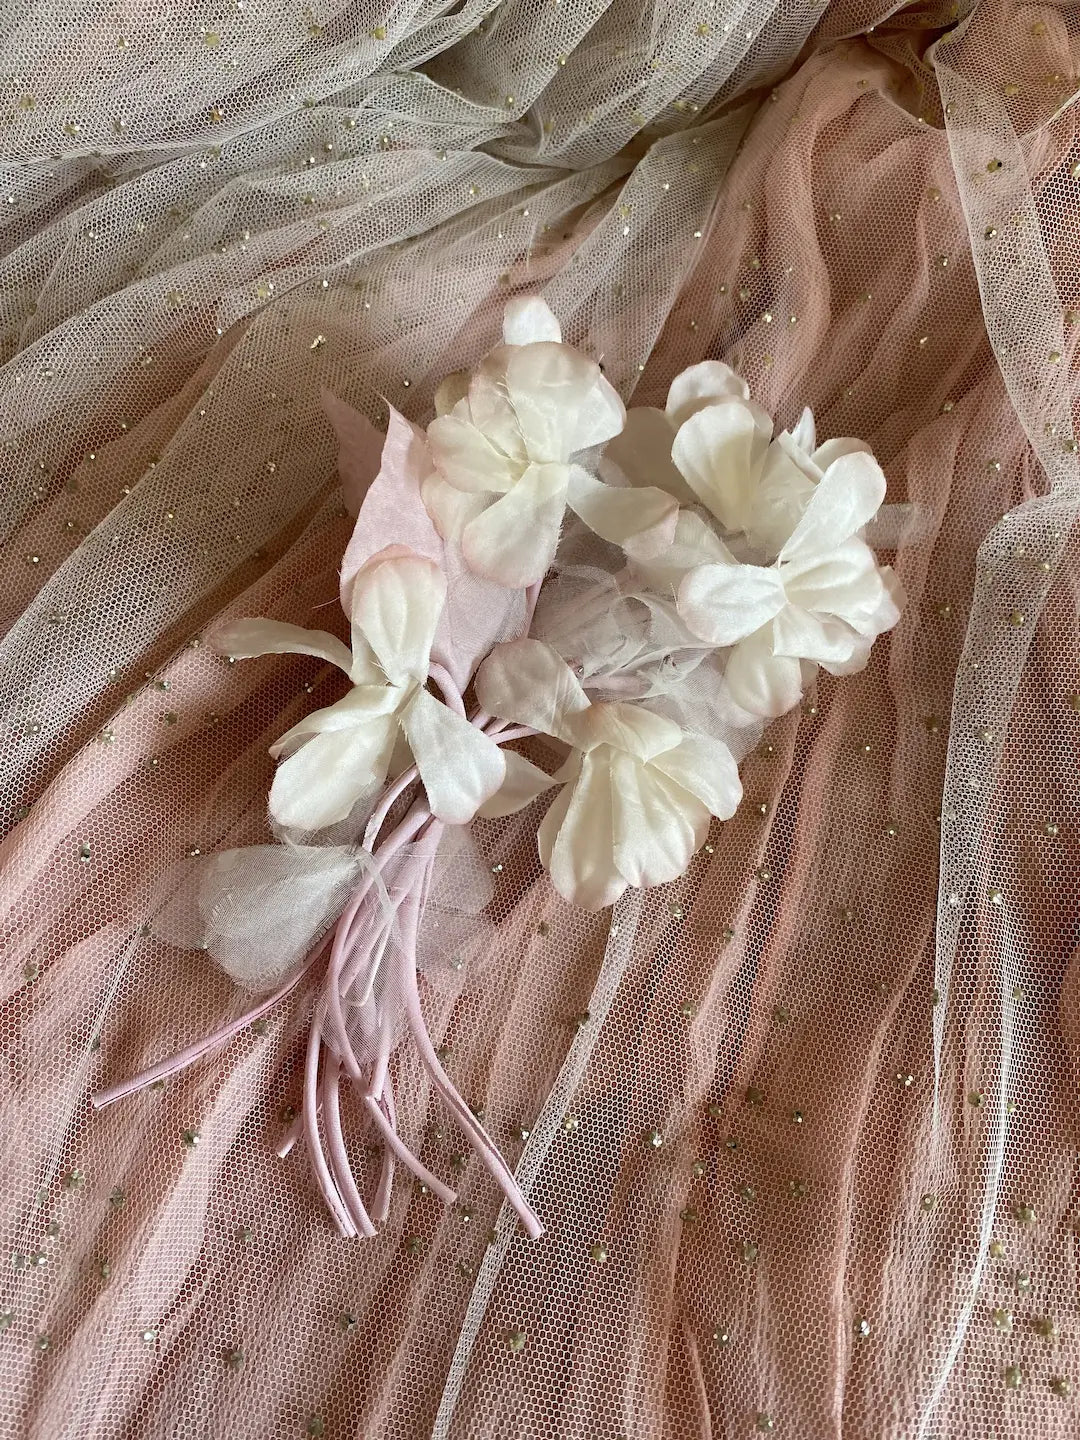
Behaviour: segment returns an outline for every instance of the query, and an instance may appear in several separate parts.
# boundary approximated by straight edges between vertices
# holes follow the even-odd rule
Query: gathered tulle
[[[285,7],[266,0],[189,16],[163,5],[67,7],[35,0],[7,25],[0,231],[0,766],[5,1275],[0,1291],[0,1417],[12,1434],[32,1436],[560,1436],[1055,1437],[1075,1434],[1080,1342],[1076,1321],[1078,564],[1074,357],[1077,329],[1076,14],[1042,5],[775,5],[501,4]],[[744,734],[741,809],[711,830],[683,879],[589,914],[558,898],[536,856],[536,807],[476,825],[477,854],[442,848],[418,934],[416,1008],[439,1065],[505,1158],[545,1235],[525,1235],[414,1046],[392,1049],[393,1115],[380,1119],[335,1075],[341,1130],[322,1138],[345,1154],[378,1237],[344,1240],[328,1220],[301,1137],[305,1065],[330,940],[305,959],[281,924],[275,955],[250,955],[239,913],[200,906],[194,880],[243,847],[269,845],[270,746],[303,717],[342,698],[345,679],[317,655],[229,662],[210,647],[217,628],[253,614],[339,636],[339,567],[366,475],[338,476],[327,391],[384,429],[387,403],[424,427],[439,380],[492,348],[507,297],[539,291],[625,402],[663,408],[673,376],[706,357],[740,369],[756,402],[790,428],[810,404],[819,437],[864,436],[889,481],[878,546],[909,597],[900,623],[856,676],[819,675],[799,710]],[[98,1093],[233,1026],[222,1045],[163,1081],[95,1111]],[[645,654],[665,623],[618,592],[606,644]],[[547,640],[566,632],[584,585],[565,569],[537,620]],[[387,1125],[456,1202],[384,1168]],[[275,962],[283,995],[253,1019],[241,970]],[[683,691],[715,720],[714,677],[699,663]],[[342,893],[332,887],[315,928],[331,935]]]

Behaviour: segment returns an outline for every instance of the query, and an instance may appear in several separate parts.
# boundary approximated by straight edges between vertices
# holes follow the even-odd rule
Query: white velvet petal
[[[461,490],[474,493],[503,493],[510,489],[517,479],[519,468],[488,439],[472,421],[458,413],[467,407],[467,402],[459,402],[453,413],[439,416],[429,424],[427,434],[433,463],[441,476],[449,483]]]
[[[270,814],[279,825],[306,831],[316,831],[346,818],[361,795],[384,781],[397,726],[393,719],[384,718],[368,725],[319,734],[277,767],[270,792],[269,803]]]
[[[511,749],[505,747],[503,754],[506,767],[505,777],[498,791],[481,805],[476,813],[479,817],[489,819],[499,818],[516,813],[530,804],[543,793],[557,783],[555,779]]]
[[[567,785],[548,809],[538,831],[538,850],[556,891],[568,900],[588,910],[599,910],[614,903],[627,888],[627,883],[616,868],[613,851],[613,808],[609,768],[602,756],[585,756],[580,775],[572,785]]]
[[[641,764],[625,754],[615,754],[611,762],[611,792],[613,812],[613,850],[616,869],[630,886],[645,887],[669,882],[682,875],[709,831],[709,811],[699,800],[652,766]]]
[[[717,646],[729,646],[752,634],[779,613],[785,603],[784,584],[776,568],[731,563],[706,565],[690,571],[683,579],[678,590],[678,613],[693,633]]]
[[[840,620],[828,615],[816,614],[795,605],[788,605],[773,623],[773,654],[812,660],[818,663],[843,663],[850,659],[858,638],[855,632]]]
[[[886,485],[885,477],[873,456],[863,450],[844,455],[834,461],[824,473],[809,500],[804,514],[781,552],[781,561],[804,561],[813,555],[828,554],[859,531],[875,514],[884,500]]]
[[[531,464],[510,491],[465,525],[461,535],[462,554],[470,570],[476,575],[512,589],[522,589],[543,579],[554,558],[565,508],[568,469],[562,464]]]
[[[326,660],[348,674],[352,664],[352,655],[343,642],[327,632],[309,630],[288,623],[256,618],[238,620],[217,629],[207,637],[207,644],[215,653],[239,659],[275,654],[290,653],[314,656]]]
[[[396,688],[383,684],[353,686],[343,698],[332,705],[309,713],[287,731],[270,747],[269,752],[275,758],[294,753],[304,742],[317,735],[368,727],[394,715],[402,699],[402,692]]]
[[[862,636],[856,636],[854,648],[849,658],[843,662],[837,661],[823,662],[822,668],[834,676],[843,677],[857,673],[865,668],[869,660],[873,647],[873,640]]]
[[[672,457],[681,474],[700,501],[729,531],[740,531],[747,527],[756,477],[754,463],[758,439],[758,427],[752,409],[741,400],[731,399],[707,406],[693,414],[678,430],[672,447]]]
[[[492,500],[490,495],[465,492],[451,485],[437,474],[433,474],[422,483],[421,492],[424,505],[441,539],[458,544],[465,525],[488,507]]]
[[[659,594],[677,591],[684,576],[691,570],[703,565],[734,563],[731,553],[710,525],[696,510],[680,509],[671,545],[658,555],[645,560],[635,556],[633,567],[636,574]]]
[[[480,805],[497,792],[505,777],[506,769],[504,757],[495,742],[461,716],[444,705],[425,689],[419,689],[401,715],[401,725],[412,750],[432,814],[445,823],[455,825],[465,824],[472,819]]]
[[[816,429],[812,409],[807,405],[800,416],[799,420],[789,433],[792,444],[808,455],[812,455],[816,447]]]
[[[536,639],[522,638],[496,647],[478,669],[475,680],[477,700],[484,711],[499,718],[530,726],[541,733],[569,742],[566,719],[590,707],[588,697],[567,664],[551,647]]]
[[[822,474],[809,456],[795,445],[789,435],[781,434],[769,445],[762,464],[758,484],[753,496],[747,533],[754,544],[771,556],[777,555],[797,526]]]
[[[623,429],[607,443],[599,466],[602,477],[608,465],[615,466],[616,478],[634,486],[654,486],[666,491],[683,505],[697,504],[697,498],[674,465],[671,454],[676,431],[665,412],[651,407],[633,407],[627,410]]]
[[[451,413],[458,402],[466,398],[468,394],[470,376],[468,370],[457,370],[445,376],[436,389],[434,396],[434,407],[437,416],[443,416]]]
[[[567,444],[571,455],[606,443],[621,431],[625,423],[626,409],[619,394],[604,376],[597,365],[592,385],[581,397],[578,406],[567,418]]]
[[[517,296],[508,301],[504,308],[503,323],[503,340],[506,345],[524,345],[543,341],[559,343],[562,338],[561,328],[558,320],[544,299],[538,295]]]
[[[780,567],[789,601],[805,609],[841,618],[861,634],[876,634],[891,627],[898,615],[872,551],[858,537],[852,537],[830,554],[804,564],[784,565]]]
[[[518,417],[507,391],[506,372],[509,359],[516,351],[515,347],[502,345],[484,356],[471,378],[468,397],[469,419],[500,452],[507,456],[519,475],[529,462],[529,456]]]
[[[678,428],[696,411],[719,400],[731,397],[748,401],[751,390],[747,382],[726,364],[710,360],[697,363],[685,370],[673,380],[667,397],[666,412],[674,428]]]
[[[735,812],[742,798],[742,788],[736,761],[727,745],[720,741],[704,735],[692,735],[684,737],[678,746],[653,758],[650,767],[660,771],[704,804],[711,814],[722,820],[730,818]]]
[[[873,454],[870,447],[865,441],[852,437],[836,437],[824,442],[814,450],[811,457],[815,465],[823,472],[838,459],[847,455],[861,453]]]
[[[859,635],[871,639],[892,628],[898,621],[900,612],[891,574],[875,566],[844,585],[835,585],[815,608],[818,612],[843,622]],[[801,587],[794,590],[789,586],[789,601],[799,605],[804,604]]]
[[[445,601],[447,580],[435,562],[397,546],[376,555],[356,574],[352,602],[353,634],[367,643],[390,682],[399,685],[426,680],[432,643]]]
[[[799,702],[802,692],[801,666],[798,659],[774,656],[772,648],[772,625],[770,624],[737,644],[728,657],[724,678],[732,699],[749,713],[769,719],[785,714]]]
[[[673,542],[679,511],[678,504],[670,495],[655,487],[615,487],[599,481],[580,466],[570,465],[567,501],[570,507],[593,532],[608,542],[619,546],[632,558],[649,558],[664,551]]]
[[[536,463],[565,463],[575,451],[609,440],[621,427],[626,414],[620,399],[603,378],[596,364],[567,345],[540,343],[510,349],[506,367],[506,389],[519,423],[529,457]]]
[[[679,743],[683,733],[675,722],[640,705],[623,702],[607,702],[593,705],[567,720],[566,727],[576,747],[587,752],[601,744],[629,754],[643,762]]]

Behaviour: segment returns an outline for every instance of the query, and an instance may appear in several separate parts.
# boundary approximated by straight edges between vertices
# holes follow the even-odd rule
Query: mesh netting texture
[[[15,1437],[580,1437],[609,1440],[748,1435],[885,1440],[1074,1436],[1080,1423],[1078,837],[1080,496],[1073,414],[1080,301],[1079,9],[1069,4],[862,0],[400,0],[215,0],[205,4],[30,1],[4,18],[0,138],[0,1020],[4,1277],[0,1291],[0,1430]],[[386,402],[425,423],[439,378],[490,348],[507,297],[537,290],[629,403],[661,404],[672,376],[702,357],[728,360],[782,425],[812,405],[821,436],[864,436],[886,469],[889,502],[917,508],[920,537],[890,557],[909,597],[901,622],[858,676],[821,681],[741,765],[746,799],[679,881],[590,916],[555,896],[535,856],[535,814],[475,827],[494,897],[474,922],[424,939],[424,1013],[449,1073],[511,1163],[547,1234],[528,1240],[404,1045],[393,1060],[401,1135],[460,1195],[454,1208],[400,1178],[378,1239],[334,1235],[301,1146],[275,1153],[294,1118],[315,988],[306,985],[208,1060],[98,1113],[88,1096],[228,1022],[251,1002],[204,954],[164,943],[150,925],[161,876],[184,857],[268,841],[269,745],[304,714],[342,694],[342,678],[316,659],[280,656],[231,666],[201,641],[220,620],[249,615],[337,628],[337,568],[350,532],[321,395],[330,389],[382,425]],[[346,1093],[345,1140],[362,1189],[378,1175],[375,1135]]]

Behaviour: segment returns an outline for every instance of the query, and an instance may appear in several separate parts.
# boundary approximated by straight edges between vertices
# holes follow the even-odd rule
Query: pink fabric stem
[[[430,676],[439,689],[447,706],[464,718],[466,714],[464,702],[453,679],[445,667],[437,663],[431,663],[429,670]]]
[[[341,1235],[346,1238],[355,1238],[357,1233],[328,1167],[318,1128],[318,1082],[320,1055],[322,1045],[318,1021],[313,1019],[309,1033],[305,1067],[303,1106],[304,1134],[316,1179],[326,1204]]]
[[[379,1101],[367,1094],[364,1098],[367,1109],[380,1131],[384,1140],[404,1166],[422,1183],[449,1205],[456,1201],[456,1193],[424,1166],[422,1162],[411,1152],[387,1117]]]
[[[323,1121],[329,1155],[330,1168],[350,1217],[361,1237],[372,1238],[378,1234],[368,1214],[356,1184],[345,1146],[340,1113],[340,1061],[328,1051],[323,1058],[321,1089]]]
[[[540,1238],[545,1228],[526,1200],[517,1183],[494,1143],[472,1113],[442,1067],[424,1021],[417,983],[415,963],[415,941],[418,907],[414,899],[410,905],[411,921],[409,943],[400,946],[399,969],[402,997],[409,1026],[423,1061],[436,1087],[469,1137],[481,1161],[498,1184],[531,1238]]]
[[[331,943],[332,936],[328,934],[321,939],[305,961],[301,969],[268,997],[225,1026],[133,1077],[92,1095],[91,1103],[95,1109],[101,1109],[159,1080],[181,1071],[214,1049],[225,1044],[275,1006],[297,986]]]
[[[374,881],[370,875],[364,875],[348,906],[339,919],[334,935],[325,984],[325,993],[330,1022],[336,1037],[346,1055],[351,1049],[341,1004],[363,959],[351,965],[343,982],[342,973],[349,953],[353,927],[368,892]],[[430,818],[426,808],[417,802],[377,850],[376,862],[380,866],[417,833]]]
[[[294,1118],[274,1151],[280,1158],[285,1160],[303,1134],[303,1115],[301,1110]]]
[[[380,1177],[373,1204],[373,1219],[377,1225],[385,1224],[389,1216],[395,1170],[395,1152],[387,1143],[383,1148],[383,1161]],[[389,1125],[397,1132],[396,1107],[392,1083],[388,1075],[379,1099],[381,1099]]]

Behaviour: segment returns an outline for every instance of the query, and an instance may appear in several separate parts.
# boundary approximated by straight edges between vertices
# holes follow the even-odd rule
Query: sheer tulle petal
[[[434,816],[448,824],[461,825],[472,819],[480,805],[496,793],[504,781],[506,770],[504,758],[495,742],[460,715],[455,713],[424,689],[419,689],[401,715],[401,725],[410,745]]]
[[[151,921],[154,934],[166,943],[188,949],[203,948],[240,987],[255,994],[273,989],[292,968],[301,962],[313,943],[337,917],[358,874],[371,863],[357,847],[274,845],[247,846],[194,857],[186,857],[164,872],[158,888],[167,899]]]

